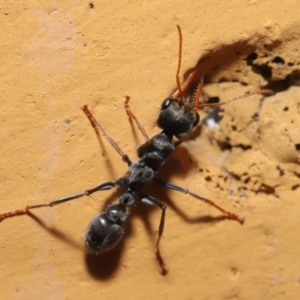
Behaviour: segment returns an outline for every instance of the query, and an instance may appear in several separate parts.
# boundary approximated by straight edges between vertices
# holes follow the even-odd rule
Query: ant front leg
[[[182,85],[180,87],[180,84],[177,78],[179,76],[178,73],[176,77],[178,84],[177,82],[178,87],[176,91],[171,95],[172,98],[176,98],[180,97],[181,94],[184,93],[187,88],[190,84],[191,82],[194,78],[197,73],[197,71],[196,69],[192,71]],[[201,76],[201,81],[203,81],[203,79]],[[182,100],[181,101],[182,103]]]
[[[156,258],[160,266],[162,275],[166,275],[168,271],[166,268],[164,261],[160,253],[159,245],[164,229],[165,220],[166,206],[153,198],[154,197],[148,196],[142,196],[141,199],[142,202],[150,205],[159,207],[162,211],[160,222],[159,226],[158,237],[156,244]]]
[[[99,134],[99,129],[101,132],[107,140],[122,158],[123,161],[127,163],[127,164],[129,167],[132,163],[128,156],[129,155],[126,155],[112,138],[107,134],[103,128],[97,121],[90,111],[87,105],[85,105],[82,107],[81,108],[86,115],[90,121],[91,124],[95,130],[98,136]]]
[[[126,100],[124,102],[124,106],[126,110],[127,116],[128,114],[129,118],[133,119],[136,123],[138,127],[145,139],[148,144],[150,144],[150,140],[145,130],[134,114],[132,112],[129,106],[130,97],[128,96],[126,96]]]
[[[157,183],[167,188],[181,192],[185,194],[187,194],[210,205],[214,207],[226,215],[228,219],[236,220],[237,221],[241,224],[245,223],[244,222],[244,218],[237,215],[228,211],[227,211],[213,202],[213,201],[198,194],[192,192],[185,188],[169,183],[157,178],[153,178]]]

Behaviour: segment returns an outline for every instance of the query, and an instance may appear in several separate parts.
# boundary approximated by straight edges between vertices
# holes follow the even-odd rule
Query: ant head
[[[186,137],[198,123],[200,118],[198,113],[195,111],[198,107],[201,90],[203,86],[203,78],[204,77],[200,76],[200,80],[197,86],[197,89],[192,101],[184,99],[183,95],[189,85],[194,78],[198,71],[195,69],[191,72],[185,81],[181,86],[179,77],[181,64],[182,50],[182,34],[181,29],[179,25],[177,25],[178,32],[179,36],[179,45],[178,64],[176,76],[177,90],[168,98],[162,103],[161,110],[157,119],[157,125],[166,132],[175,136],[176,138],[181,139]]]
[[[167,98],[162,104],[160,113],[157,119],[157,124],[160,128],[169,133],[173,135],[179,139],[186,137],[191,131],[198,123],[200,118],[199,115],[191,105],[184,103],[179,99],[175,98]]]

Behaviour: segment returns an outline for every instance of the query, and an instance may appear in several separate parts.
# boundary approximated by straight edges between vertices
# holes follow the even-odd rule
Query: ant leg
[[[16,216],[21,215],[27,214],[29,210],[44,207],[50,207],[69,201],[86,196],[90,195],[98,191],[108,190],[114,188],[112,187],[125,185],[127,184],[126,177],[122,177],[114,182],[105,182],[93,188],[87,190],[81,193],[69,196],[63,197],[45,204],[33,205],[29,205],[24,208],[25,209],[20,209],[1,214],[0,215],[0,222],[5,219],[8,218]]]
[[[162,275],[166,275],[168,271],[166,268],[164,261],[160,253],[159,245],[164,229],[165,220],[166,206],[153,198],[154,197],[148,196],[142,196],[141,199],[142,202],[150,205],[159,207],[162,211],[160,222],[159,226],[158,237],[156,244],[156,250],[155,255],[156,253],[156,258],[160,266]]]
[[[226,215],[230,219],[238,221],[241,224],[245,223],[244,222],[244,218],[237,215],[228,211],[227,211],[214,203],[213,201],[202,196],[198,194],[192,192],[185,188],[169,183],[157,178],[153,178],[157,183],[167,188],[175,190],[191,196],[208,204],[214,207]]]
[[[262,90],[254,92],[250,92],[246,93],[243,95],[235,97],[227,101],[218,103],[201,103],[193,106],[193,108],[213,107],[218,107],[229,103],[234,101],[254,95],[272,95],[275,93],[271,90],[266,89]]]
[[[125,100],[124,104],[126,111],[127,115],[135,121],[139,129],[146,140],[147,143],[150,144],[150,140],[145,130],[134,114],[132,112],[129,106],[130,97],[128,96],[126,96],[126,100]]]
[[[173,141],[174,147],[176,147],[178,146],[187,140],[189,136],[187,136],[185,137],[174,142]]]
[[[122,158],[124,162],[126,162],[129,167],[132,163],[128,156],[124,153],[123,152],[114,140],[106,133],[102,127],[97,121],[89,110],[87,104],[80,108],[82,109],[90,121],[92,126],[96,130],[97,134],[99,134],[98,130],[100,129],[101,132],[108,141],[112,146],[119,154]]]

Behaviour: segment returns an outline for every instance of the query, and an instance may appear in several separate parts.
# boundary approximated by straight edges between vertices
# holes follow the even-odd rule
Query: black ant
[[[129,102],[130,98],[126,95],[125,108],[128,116],[134,120],[147,142],[137,148],[138,161],[132,162],[129,158],[119,147],[116,143],[104,130],[94,117],[86,104],[82,109],[90,121],[97,133],[101,132],[111,145],[117,151],[129,168],[129,174],[112,182],[104,182],[97,186],[81,193],[61,198],[46,204],[34,205],[21,209],[2,214],[0,214],[0,221],[10,217],[27,214],[29,210],[42,207],[50,207],[85,196],[87,196],[99,191],[108,190],[120,186],[128,186],[126,192],[121,195],[118,204],[114,204],[108,207],[105,212],[98,214],[90,223],[87,228],[85,238],[85,244],[87,248],[97,253],[100,253],[111,249],[119,242],[123,235],[123,223],[128,217],[127,207],[133,206],[138,198],[144,203],[158,207],[162,210],[160,221],[156,246],[156,257],[159,263],[162,275],[166,274],[167,270],[159,249],[159,245],[164,229],[166,206],[149,195],[144,195],[142,191],[149,182],[153,180],[164,187],[184,193],[215,207],[227,216],[227,218],[235,220],[243,224],[244,218],[223,209],[210,200],[179,186],[164,181],[155,177],[155,175],[162,166],[166,160],[173,152],[175,148],[183,142],[198,123],[200,118],[196,110],[206,106],[214,107],[223,105],[235,100],[255,94],[268,94],[272,91],[264,90],[258,92],[250,93],[237,97],[225,102],[210,104],[200,104],[199,101],[203,84],[203,77],[201,77],[197,86],[196,92],[192,98],[188,100],[183,98],[183,94],[197,73],[195,69],[188,77],[181,86],[179,76],[181,62],[182,42],[182,35],[180,27],[177,26],[179,34],[179,57],[176,77],[177,89],[170,97],[163,101],[159,115],[157,119],[157,125],[163,130],[150,139],[142,126],[129,107]],[[173,135],[178,139],[173,142]]]

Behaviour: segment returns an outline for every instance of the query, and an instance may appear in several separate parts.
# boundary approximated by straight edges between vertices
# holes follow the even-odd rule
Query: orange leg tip
[[[245,221],[245,218],[243,217],[238,217],[237,220],[241,223],[239,224],[243,225]]]
[[[162,276],[166,276],[168,274],[168,270],[166,269],[162,269],[160,272],[160,273]]]
[[[267,94],[271,95],[275,94],[274,91],[266,89],[265,89],[261,90],[262,95],[263,94]]]

